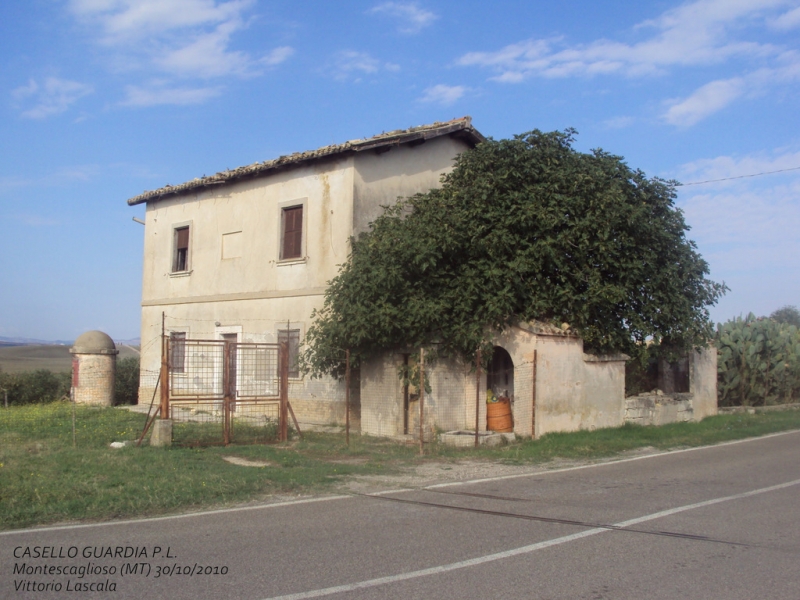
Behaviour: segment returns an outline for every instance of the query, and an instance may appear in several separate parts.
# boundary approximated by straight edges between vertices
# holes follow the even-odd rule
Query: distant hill
[[[55,343],[45,344],[13,343],[7,344],[0,344],[0,369],[8,373],[46,369],[56,372],[63,371],[71,371],[72,357],[69,350],[73,343],[60,345]],[[139,356],[138,347],[132,348],[117,342],[117,348],[119,352],[118,359]]]
[[[0,336],[0,347],[5,346],[34,345],[54,345],[71,346],[74,344],[74,340],[56,340],[50,341],[31,338],[17,337],[8,337]],[[140,338],[131,338],[133,339],[121,340],[114,340],[117,345],[126,344],[124,345],[136,346],[140,345]]]
[[[22,345],[72,345],[73,341],[60,340],[50,341],[31,338],[15,337],[6,337],[0,336],[0,345],[11,345],[15,346]]]

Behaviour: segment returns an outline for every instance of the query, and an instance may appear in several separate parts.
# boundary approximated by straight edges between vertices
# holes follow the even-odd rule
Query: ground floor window
[[[300,340],[300,329],[283,329],[278,331],[278,343],[288,342],[289,348],[289,378],[299,378],[300,374],[298,364]]]

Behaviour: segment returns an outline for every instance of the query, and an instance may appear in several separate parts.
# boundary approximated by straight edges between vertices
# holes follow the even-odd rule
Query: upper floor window
[[[172,271],[173,273],[189,271],[189,248],[190,230],[189,226],[182,226],[174,229],[174,235]]]
[[[303,254],[302,242],[303,234],[303,206],[301,205],[282,209],[281,246],[281,252],[280,259],[282,260],[302,258]]]

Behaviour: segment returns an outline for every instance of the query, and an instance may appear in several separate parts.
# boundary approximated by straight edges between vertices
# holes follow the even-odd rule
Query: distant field
[[[9,373],[45,369],[55,372],[71,370],[72,356],[69,352],[70,346],[62,345],[28,345],[10,346],[0,345],[0,370]],[[140,349],[136,347],[117,345],[119,352],[118,359],[134,356],[138,356],[138,352],[130,348]]]

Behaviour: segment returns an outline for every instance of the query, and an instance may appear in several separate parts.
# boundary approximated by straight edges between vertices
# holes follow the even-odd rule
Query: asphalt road
[[[796,432],[731,444],[530,475],[362,496],[333,497],[160,519],[0,533],[0,598],[163,598],[174,599],[361,598],[497,598],[642,599],[649,598],[799,599],[800,589],[800,433]]]

